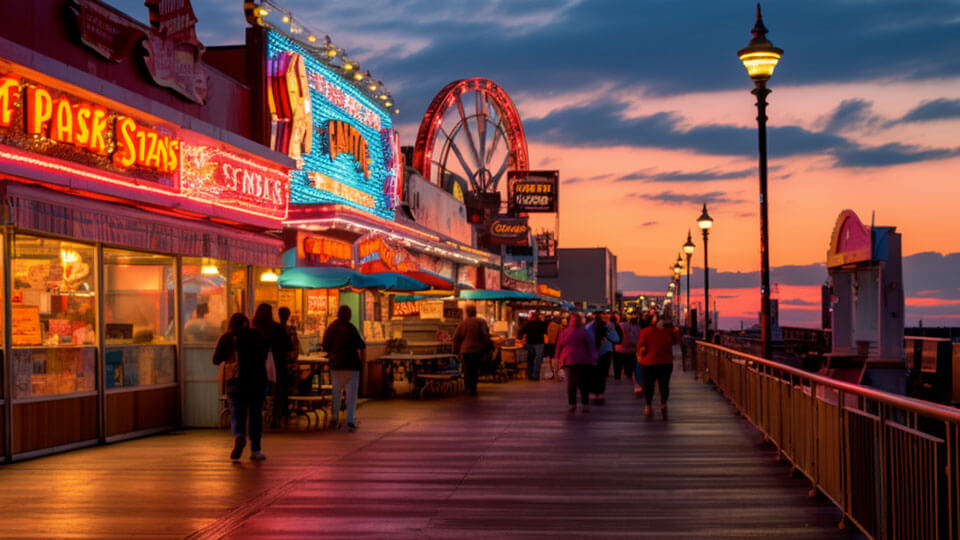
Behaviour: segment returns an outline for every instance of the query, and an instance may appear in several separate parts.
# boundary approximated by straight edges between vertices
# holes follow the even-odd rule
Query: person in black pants
[[[493,348],[486,321],[476,316],[476,307],[469,304],[466,308],[466,317],[458,326],[453,337],[453,351],[460,355],[464,364],[464,374],[466,389],[469,395],[477,396],[477,388],[479,365],[485,354]]]

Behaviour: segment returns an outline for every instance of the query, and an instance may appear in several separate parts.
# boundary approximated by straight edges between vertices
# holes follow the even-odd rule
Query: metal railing
[[[786,459],[842,511],[843,517],[874,539],[960,539],[960,410],[844,382],[838,381],[712,344],[697,341],[695,364],[698,376],[713,383],[779,450]]]

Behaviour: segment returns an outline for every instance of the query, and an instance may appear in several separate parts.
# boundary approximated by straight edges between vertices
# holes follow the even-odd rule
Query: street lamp
[[[690,231],[688,229],[688,237],[686,242],[682,247],[686,257],[687,283],[687,313],[690,314],[690,293],[691,287],[690,283],[691,269],[691,258],[695,250],[695,245],[692,240]]]
[[[680,281],[680,277],[682,270],[682,260],[678,253],[678,257],[673,267],[673,272],[674,274],[673,278],[676,284],[676,292],[678,300],[682,298],[682,285]],[[679,302],[676,308],[677,313],[676,318],[678,326],[683,315]]]
[[[704,339],[709,340],[710,319],[709,296],[709,277],[708,254],[708,239],[709,229],[712,228],[713,220],[707,212],[706,204],[704,202],[702,212],[697,221],[699,226],[702,231],[704,250],[704,306],[706,307],[704,317],[705,324],[704,331]]]
[[[756,96],[758,113],[759,173],[761,244],[761,315],[760,319],[762,358],[771,358],[770,297],[770,279],[769,256],[767,173],[766,116],[766,98],[771,91],[766,85],[783,53],[782,49],[774,47],[770,41],[766,39],[767,28],[763,24],[759,3],[758,2],[756,23],[752,30],[753,38],[745,49],[740,50],[738,54],[756,87],[750,92]]]

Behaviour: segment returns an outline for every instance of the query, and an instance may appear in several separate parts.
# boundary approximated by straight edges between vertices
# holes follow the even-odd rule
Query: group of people
[[[235,313],[230,317],[227,330],[218,340],[212,362],[220,367],[221,393],[227,396],[231,419],[231,428],[235,443],[229,457],[235,461],[240,459],[249,437],[251,451],[250,459],[256,461],[265,460],[261,444],[263,430],[263,411],[266,397],[272,393],[275,398],[271,425],[275,428],[285,421],[288,411],[288,400],[291,390],[299,384],[300,371],[296,364],[300,350],[296,328],[289,324],[290,310],[282,306],[278,311],[279,322],[273,319],[273,308],[268,304],[259,304],[251,321],[242,313]],[[352,312],[348,306],[340,306],[336,320],[327,327],[323,336],[322,345],[329,361],[333,390],[331,426],[338,427],[342,395],[346,393],[346,422],[350,432],[356,428],[355,414],[362,358],[366,345],[358,330],[351,322]]]
[[[679,332],[668,317],[662,320],[652,311],[639,318],[632,318],[621,322],[620,314],[597,312],[586,323],[579,313],[570,313],[567,317],[566,326],[559,334],[556,344],[557,365],[566,372],[568,403],[570,412],[577,410],[577,392],[581,393],[581,411],[588,412],[590,402],[601,405],[605,402],[606,383],[612,365],[615,380],[625,376],[634,378],[634,394],[642,394],[645,400],[644,416],[651,417],[655,389],[659,389],[661,415],[666,418],[670,379],[673,367],[673,346],[679,343]]]

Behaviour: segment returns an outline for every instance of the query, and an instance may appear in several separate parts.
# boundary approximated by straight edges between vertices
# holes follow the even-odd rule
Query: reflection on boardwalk
[[[459,398],[420,403],[401,400],[368,403],[360,410],[361,426],[357,433],[267,434],[264,447],[269,459],[262,464],[231,465],[226,459],[228,434],[220,432],[183,432],[0,467],[0,506],[20,509],[0,520],[0,537],[89,535],[97,538],[135,536],[182,537],[198,531],[198,537],[265,538],[320,537],[492,537],[752,537],[815,538],[848,537],[836,528],[840,515],[829,502],[807,498],[808,482],[790,477],[787,465],[775,461],[775,451],[759,445],[760,438],[714,390],[693,381],[692,375],[676,372],[669,421],[646,421],[627,381],[610,383],[607,405],[569,416],[562,385],[554,382],[483,385],[479,399]]]

